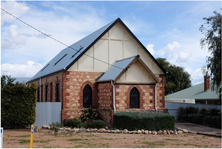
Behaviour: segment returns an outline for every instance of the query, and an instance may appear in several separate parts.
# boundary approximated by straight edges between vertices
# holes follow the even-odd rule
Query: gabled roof
[[[205,99],[203,100],[209,99],[207,100],[212,99],[219,99],[218,95],[215,92],[211,91],[211,88],[206,91],[204,91],[204,83],[199,84],[180,91],[170,94],[166,95],[166,100],[169,99],[194,99],[201,100]]]
[[[149,55],[160,68],[165,74],[165,70],[162,67],[157,61],[149,52],[144,46],[137,38],[122,21],[120,18],[119,18],[114,21],[113,21],[106,25],[89,35],[75,43],[71,45],[63,50],[58,54],[48,63],[35,75],[27,82],[29,82],[33,81],[40,78],[40,77],[44,77],[57,73],[68,70],[80,57],[84,54],[109,30],[118,22],[122,24],[123,26],[130,34],[141,46],[144,50],[144,51],[148,53]]]
[[[100,82],[113,81],[115,82],[131,65],[137,61],[139,61],[142,65],[149,73],[154,79],[157,82],[159,82],[158,78],[152,73],[152,72],[139,57],[141,56],[138,55],[136,56],[131,57],[116,61],[115,63],[108,68],[108,70],[96,79],[96,82]]]

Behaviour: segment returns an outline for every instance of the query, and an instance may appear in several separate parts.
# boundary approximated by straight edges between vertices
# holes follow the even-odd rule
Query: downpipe
[[[114,86],[113,81],[111,81],[111,85],[113,86],[113,103],[114,113],[116,113],[115,100],[115,84]]]
[[[157,105],[156,92],[156,87],[158,83],[156,83],[155,86],[155,113],[157,113]]]

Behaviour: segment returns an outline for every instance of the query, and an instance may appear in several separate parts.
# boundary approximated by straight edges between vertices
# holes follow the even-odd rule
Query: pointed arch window
[[[91,86],[87,84],[84,88],[83,91],[83,107],[87,108],[92,107],[92,88],[90,87]]]
[[[135,86],[130,92],[130,108],[140,108],[140,95],[138,90]]]

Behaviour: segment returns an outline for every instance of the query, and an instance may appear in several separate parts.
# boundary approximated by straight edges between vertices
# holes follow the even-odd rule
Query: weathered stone
[[[189,132],[185,129],[181,130],[184,132],[182,133],[187,133]]]
[[[176,136],[178,134],[176,130],[175,129],[174,133]]]
[[[162,134],[162,131],[160,130],[156,133],[161,134]]]
[[[167,133],[166,129],[165,131],[164,129],[163,134],[166,135]]]
[[[141,131],[144,135],[145,132],[144,129],[141,129]]]
[[[123,132],[124,133],[126,134],[128,131],[127,129],[124,129]]]
[[[156,131],[152,131],[152,134],[157,135],[157,132]]]
[[[173,135],[173,131],[172,130],[169,131],[171,135],[172,133]]]
[[[113,131],[115,132],[113,133],[117,133],[121,132],[117,129]]]
[[[111,130],[111,133],[115,133],[115,131],[113,130]]]
[[[147,130],[143,132],[146,134],[148,134],[150,132]]]
[[[105,129],[108,129],[108,126],[106,126]]]
[[[103,133],[107,130],[104,128],[102,128],[101,131]]]
[[[178,134],[182,134],[184,132],[182,131],[178,131]]]
[[[149,131],[149,134],[152,134],[152,131]]]
[[[86,132],[90,132],[90,131],[89,127],[87,130],[86,128]]]
[[[139,133],[137,134],[142,134],[142,131],[140,130],[136,131]]]

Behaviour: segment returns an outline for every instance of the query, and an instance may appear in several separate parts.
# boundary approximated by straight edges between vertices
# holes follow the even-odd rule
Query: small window
[[[56,84],[56,102],[57,102],[61,101],[59,99],[59,84]]]
[[[46,85],[45,96],[45,102],[48,102],[48,85]]]
[[[87,84],[84,88],[83,91],[83,107],[87,108],[92,107],[92,88],[90,87],[91,86]]]
[[[139,90],[138,92],[137,88],[134,87],[131,91],[130,94],[130,108],[140,108],[139,103],[140,105],[140,99]]]

